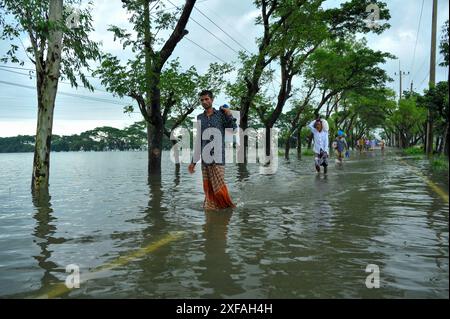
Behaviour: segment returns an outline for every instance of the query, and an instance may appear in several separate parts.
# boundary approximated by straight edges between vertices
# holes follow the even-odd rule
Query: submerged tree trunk
[[[437,137],[436,138],[435,152],[439,154],[442,152],[442,140],[439,136]]]
[[[286,141],[285,150],[285,159],[288,160],[289,160],[290,144],[290,136],[289,136]]]
[[[272,146],[272,144],[271,127],[266,126],[265,129],[265,152],[264,164],[269,164],[274,156]],[[274,155],[276,156],[279,154]]]
[[[297,155],[298,159],[301,159],[302,146],[301,133],[301,127],[298,127],[297,134]]]
[[[244,135],[243,136],[244,131],[248,128],[248,116],[246,113],[244,114],[241,113],[241,117],[239,127],[240,128],[239,145],[237,149],[238,158],[241,163],[247,163],[248,149],[248,136]]]
[[[443,144],[442,149],[444,153],[444,155],[448,156],[449,152],[448,134],[449,127],[449,123],[447,121],[446,127],[444,133],[443,140]]]
[[[178,143],[179,142],[175,140],[171,140],[173,153],[175,163],[175,167],[176,171],[179,171],[180,167],[180,160],[179,153],[180,149]]]
[[[33,191],[39,191],[48,188],[49,184],[50,155],[51,145],[52,128],[54,108],[54,97],[52,100],[51,93],[48,89],[44,89],[43,96],[38,102],[38,114],[36,134],[36,138],[33,163],[32,186]]]
[[[36,59],[38,110],[36,136],[31,187],[34,193],[47,190],[49,185],[50,155],[53,120],[54,108],[60,73],[62,42],[63,32],[57,29],[49,31],[47,57],[44,65],[43,52],[38,52],[37,46],[34,46],[37,54]],[[52,0],[49,4],[49,21],[54,22],[61,21],[62,17],[63,4],[63,0]]]
[[[313,136],[312,132],[308,137],[308,141],[307,146],[308,149],[311,149],[313,137]]]
[[[152,100],[151,104],[152,112],[152,118],[153,126],[152,133],[151,148],[149,148],[149,172],[153,174],[161,174],[161,165],[162,147],[164,131],[164,125],[161,113],[160,97],[161,93],[159,88],[160,80],[158,73],[154,88],[152,94]]]
[[[147,121],[148,149],[148,169],[149,175],[161,175],[161,169],[162,140],[164,133],[164,123],[161,112],[160,76],[164,65],[171,55],[179,41],[188,33],[185,28],[196,1],[197,0],[187,0],[184,6],[180,17],[171,35],[163,45],[159,52],[155,52],[152,47],[153,40],[150,28],[150,0],[143,0],[144,39],[145,73],[145,104],[144,117]]]

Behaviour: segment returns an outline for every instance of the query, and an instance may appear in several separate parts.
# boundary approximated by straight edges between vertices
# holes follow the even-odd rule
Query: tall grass
[[[441,155],[442,156],[437,156],[432,158],[431,161],[431,167],[433,170],[440,171],[448,171],[449,165],[449,161],[448,157]]]
[[[403,153],[406,155],[421,155],[425,153],[421,147],[410,147],[408,148],[403,149]]]

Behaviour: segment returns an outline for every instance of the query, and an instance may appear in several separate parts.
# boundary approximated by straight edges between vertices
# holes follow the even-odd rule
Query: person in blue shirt
[[[344,149],[348,151],[348,145],[345,139],[345,135],[343,131],[339,130],[338,133],[338,135],[333,144],[334,150],[335,148],[335,153],[338,161],[341,163],[343,162],[344,153]]]

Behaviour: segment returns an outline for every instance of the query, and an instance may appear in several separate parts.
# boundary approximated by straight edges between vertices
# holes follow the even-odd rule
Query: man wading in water
[[[203,186],[205,194],[204,209],[221,209],[229,207],[235,207],[229,195],[227,187],[224,180],[225,148],[225,129],[228,128],[236,129],[236,120],[232,115],[230,110],[226,108],[221,108],[217,110],[213,108],[213,93],[207,89],[199,93],[200,101],[205,111],[197,116],[197,139],[194,144],[194,153],[191,164],[189,165],[188,169],[191,174],[195,171],[195,165],[200,159],[201,152],[202,166]]]

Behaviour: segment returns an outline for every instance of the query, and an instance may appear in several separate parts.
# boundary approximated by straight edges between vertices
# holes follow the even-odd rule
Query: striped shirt
[[[199,161],[204,149],[209,143],[214,141],[214,133],[220,134],[221,141],[217,147],[221,148],[221,156],[215,156],[213,144],[208,147],[212,147],[209,153],[214,159],[211,162],[210,158],[205,160],[202,156],[202,164],[207,165],[213,164],[224,165],[225,163],[225,129],[229,128],[233,129],[237,128],[236,120],[232,115],[228,116],[222,111],[217,110],[213,108],[213,115],[207,116],[205,111],[197,116],[197,137],[195,142],[194,151],[192,162],[195,163]],[[212,128],[217,130],[205,131]],[[200,144],[202,148],[198,148]]]

